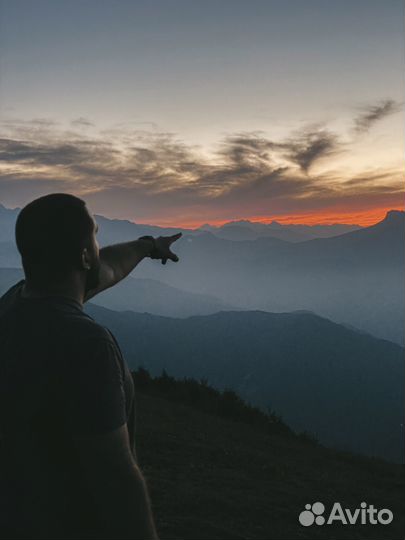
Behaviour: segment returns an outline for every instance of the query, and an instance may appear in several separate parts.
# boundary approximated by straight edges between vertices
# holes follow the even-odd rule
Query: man
[[[0,537],[10,539],[128,539],[157,540],[146,483],[136,461],[134,437],[134,390],[131,376],[118,344],[110,331],[83,312],[83,305],[89,298],[121,281],[146,257],[177,262],[178,258],[169,247],[182,233],[169,237],[142,237],[136,240],[99,249],[96,237],[97,223],[81,199],[67,193],[55,193],[34,200],[19,212],[15,230],[17,247],[21,255],[25,278],[10,288],[0,300]]]

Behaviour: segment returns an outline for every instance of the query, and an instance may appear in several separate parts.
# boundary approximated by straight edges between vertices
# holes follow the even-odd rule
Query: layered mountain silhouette
[[[169,264],[164,267],[146,259],[133,273],[133,277],[150,281],[129,282],[133,287],[133,295],[128,290],[132,287],[123,284],[99,297],[97,302],[107,307],[178,316],[211,313],[218,309],[234,308],[248,310],[257,309],[273,311],[311,310],[321,315],[403,345],[405,319],[404,314],[405,226],[404,211],[389,211],[384,220],[370,227],[362,228],[336,236],[305,241],[287,241],[276,237],[276,231],[291,231],[298,234],[328,235],[331,231],[325,226],[310,226],[251,223],[244,221],[230,223],[218,228],[209,227],[211,231],[183,229],[183,237],[176,242],[176,251],[181,259],[181,264]],[[180,229],[154,227],[96,216],[100,227],[99,240],[100,246],[132,239],[144,234],[172,234]],[[19,267],[21,263],[11,234],[18,211],[6,209],[3,205],[0,209],[0,267]],[[234,231],[234,227],[259,237],[242,241],[243,234],[230,235],[238,240],[227,240],[218,236],[225,231]],[[161,302],[153,300],[149,295],[154,283],[161,292]],[[173,309],[167,309],[167,300],[177,295]],[[337,232],[353,226],[335,225],[332,229]],[[163,284],[173,289],[164,289]]]
[[[138,277],[146,276],[163,281],[172,286],[203,294],[209,294],[245,309],[260,309],[272,311],[310,310],[339,322],[350,324],[382,338],[389,339],[400,344],[404,344],[404,309],[405,283],[403,278],[405,267],[405,213],[393,210],[378,224],[331,238],[318,239],[296,243],[292,243],[269,237],[248,241],[233,241],[221,239],[208,232],[197,236],[185,236],[179,240],[176,246],[182,265],[173,265],[163,270],[147,260],[137,272]]]
[[[359,225],[343,224],[319,225],[280,224],[276,221],[267,224],[246,220],[232,221],[220,226],[214,226],[206,224],[196,229],[173,227],[162,227],[144,224],[139,224],[126,220],[112,219],[96,214],[95,216],[100,228],[100,233],[99,237],[102,244],[118,242],[128,240],[144,235],[166,235],[173,234],[179,231],[190,234],[196,234],[206,231],[210,231],[219,237],[234,240],[248,240],[270,236],[293,242],[302,241],[319,237],[330,237],[361,228]],[[9,240],[13,237],[15,221],[20,209],[9,209],[0,203],[0,241]]]
[[[88,303],[84,309],[101,324],[109,327],[116,335],[131,368],[143,366],[156,375],[165,370],[170,376],[204,378],[217,389],[231,388],[252,404],[275,411],[296,431],[311,431],[322,443],[336,448],[347,449],[396,461],[403,461],[404,349],[396,344],[362,333],[309,313],[225,312],[204,316],[195,316],[184,319],[171,318],[130,312],[116,312]]]
[[[142,313],[146,312],[161,315],[175,317],[186,317],[196,314],[206,315],[223,310],[233,309],[235,307],[212,296],[186,292],[153,279],[143,278],[133,278],[128,276],[124,281],[92,298],[94,304],[117,310],[130,310]],[[0,268],[0,296],[15,283],[24,278],[24,274],[22,268]]]
[[[197,314],[211,314],[223,310],[234,309],[232,305],[214,297],[215,296],[187,292],[155,280],[146,278],[135,278],[129,277],[113,287],[107,290],[93,298],[92,302],[98,305],[117,310],[130,310],[138,312],[145,312],[174,317],[186,317]]]
[[[314,225],[284,224],[274,221],[267,224],[259,222],[252,222],[248,220],[239,220],[226,223],[220,226],[214,226],[207,224],[200,226],[198,230],[210,232],[221,238],[238,241],[243,240],[253,240],[262,237],[275,237],[290,242],[299,242],[316,238],[332,237],[362,228],[357,225],[338,224],[326,225]]]

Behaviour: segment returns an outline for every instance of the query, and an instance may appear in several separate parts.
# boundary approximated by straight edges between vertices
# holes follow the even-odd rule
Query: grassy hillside
[[[403,466],[326,449],[308,437],[295,435],[274,415],[268,416],[244,404],[231,392],[220,393],[203,384],[193,381],[177,382],[166,376],[152,380],[145,372],[133,373],[136,387],[138,411],[138,459],[148,483],[161,539],[194,540],[228,539],[351,539],[399,539],[404,537],[404,520],[403,497],[404,487]],[[298,516],[306,504],[321,501],[328,507],[338,500],[345,508],[356,509],[363,500],[380,508],[389,508],[395,513],[392,525],[331,525],[304,527],[298,523]]]

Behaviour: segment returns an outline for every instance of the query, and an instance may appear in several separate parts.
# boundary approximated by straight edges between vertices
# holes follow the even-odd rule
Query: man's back
[[[30,538],[102,538],[99,516],[87,486],[82,482],[83,474],[73,441],[75,436],[103,434],[127,423],[134,457],[134,391],[131,377],[116,340],[110,332],[84,313],[80,304],[74,300],[63,296],[51,296],[44,298],[26,298],[21,296],[22,279],[0,299],[0,445],[1,450],[0,477],[1,513],[0,517],[1,537]]]

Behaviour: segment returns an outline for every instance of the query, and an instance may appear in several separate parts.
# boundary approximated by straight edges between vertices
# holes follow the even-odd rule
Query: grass
[[[134,377],[137,391],[137,449],[139,462],[148,483],[159,533],[162,539],[192,540],[231,539],[340,539],[395,540],[404,538],[404,467],[383,461],[328,449],[320,445],[309,436],[297,436],[282,424],[281,420],[270,414],[266,420],[260,410],[255,421],[253,411],[243,414],[244,403],[234,399],[234,407],[221,407],[220,402],[229,398],[210,388],[203,381],[199,399],[194,387],[193,400],[184,389],[188,382],[168,378],[162,383],[162,378],[144,380],[135,373]],[[378,508],[390,508],[395,515],[391,525],[331,525],[303,527],[298,523],[298,516],[306,504],[321,501],[328,509],[335,501],[352,510],[364,501]]]

